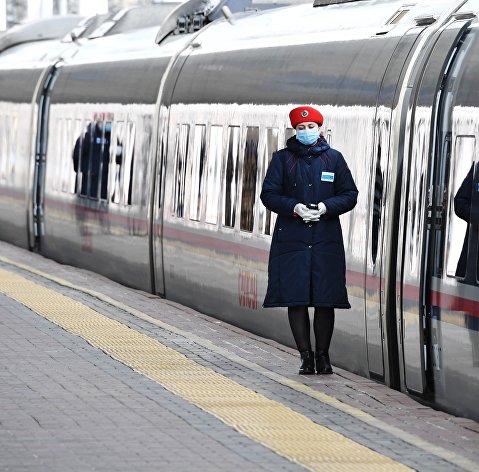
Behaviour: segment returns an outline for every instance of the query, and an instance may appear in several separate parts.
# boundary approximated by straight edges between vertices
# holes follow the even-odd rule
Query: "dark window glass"
[[[238,192],[238,163],[240,139],[240,127],[233,126],[228,128],[228,148],[226,168],[224,184],[224,200],[223,225],[227,227],[235,227],[236,204]]]
[[[240,229],[251,232],[253,231],[254,221],[254,215],[256,190],[258,151],[259,127],[247,127],[243,166],[242,193],[241,204]]]
[[[475,137],[469,136],[460,136],[456,138],[453,160],[451,164],[449,184],[450,189],[449,196],[449,219],[447,231],[446,258],[446,272],[448,276],[464,278],[467,271],[469,280],[474,272],[472,268],[477,264],[477,247],[472,247],[470,229],[474,225],[473,218],[474,213],[473,190],[476,179],[474,162],[475,146]],[[470,257],[470,252],[474,252],[476,257]]]
[[[195,129],[193,145],[191,181],[190,192],[191,190],[190,196],[189,215],[190,219],[198,221],[200,220],[201,212],[201,205],[203,189],[202,187],[204,174],[205,152],[205,143],[206,125],[196,125]]]
[[[132,122],[128,122],[127,125],[126,146],[121,160],[121,165],[124,166],[123,179],[123,184],[122,188],[124,197],[124,202],[127,206],[132,204],[132,190],[134,170],[135,152],[136,130],[136,124]]]
[[[189,134],[189,125],[185,124],[177,127],[175,150],[176,148],[176,161],[175,184],[175,189],[174,193],[175,197],[175,204],[174,213],[178,217],[184,217],[185,189],[186,172],[188,156]]]
[[[266,174],[273,153],[277,151],[278,147],[278,140],[279,130],[275,128],[267,128],[265,137],[264,146],[262,146],[261,157],[261,169],[260,182],[262,183]],[[263,204],[259,201],[259,231],[263,234],[268,235],[272,235],[272,228],[274,224],[274,219],[272,216],[271,211],[265,208]]]
[[[207,170],[206,193],[206,206],[205,221],[208,223],[217,224],[221,182],[220,180],[221,174],[221,168],[223,145],[223,126],[212,126],[210,130]]]

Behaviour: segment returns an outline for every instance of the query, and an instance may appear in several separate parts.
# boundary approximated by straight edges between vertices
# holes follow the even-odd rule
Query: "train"
[[[288,346],[294,346],[285,310],[261,308],[267,282],[268,253],[277,218],[260,201],[261,186],[272,155],[294,134],[287,115],[294,106],[313,105],[324,115],[322,133],[330,145],[344,154],[360,192],[355,210],[341,216],[347,264],[347,286],[352,309],[337,311],[331,354],[333,364],[404,392],[436,408],[479,421],[479,211],[478,129],[479,125],[479,55],[478,0],[324,0],[269,9],[229,8],[227,2],[190,0],[169,11],[160,27],[150,26],[72,42],[59,53],[39,54],[37,43],[25,43],[0,53],[0,238],[60,262],[95,271],[128,286],[162,296]]]

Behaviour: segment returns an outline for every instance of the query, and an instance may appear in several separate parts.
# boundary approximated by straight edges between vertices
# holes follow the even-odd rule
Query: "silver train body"
[[[97,39],[69,48],[59,60],[47,55],[39,61],[28,44],[0,56],[0,237],[59,261],[96,271],[130,286],[156,293],[287,345],[293,345],[285,311],[261,308],[266,287],[268,253],[276,216],[263,207],[258,195],[273,150],[282,148],[292,132],[287,114],[294,105],[313,104],[326,116],[323,131],[330,144],[345,155],[360,192],[357,207],[341,218],[347,258],[347,284],[352,310],[338,310],[331,354],[334,364],[385,383],[448,411],[479,419],[479,347],[478,220],[463,221],[454,213],[454,198],[469,170],[478,160],[479,94],[475,80],[479,75],[479,0],[406,2],[393,0],[365,0],[326,6],[303,5],[235,16],[234,22],[219,18],[194,34],[169,35],[156,44],[154,28]],[[108,157],[97,170],[104,178],[94,178],[93,169],[72,165],[76,147],[85,145],[87,132],[99,123],[104,131],[94,138],[102,149],[108,145]],[[467,228],[469,236],[466,276],[455,275]],[[479,173],[473,172],[472,207],[477,203]]]

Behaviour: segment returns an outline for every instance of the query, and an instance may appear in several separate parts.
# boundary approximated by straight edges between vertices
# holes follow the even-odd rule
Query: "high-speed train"
[[[331,357],[334,364],[406,392],[439,408],[479,420],[479,166],[479,88],[479,47],[478,0],[317,0],[313,3],[268,10],[233,13],[217,4],[192,0],[174,10],[160,28],[149,27],[74,44],[60,56],[38,59],[27,44],[0,53],[0,238],[59,261],[93,270],[127,285],[164,296],[284,344],[294,345],[284,309],[263,309],[269,248],[276,218],[258,199],[271,156],[293,133],[288,120],[290,108],[308,103],[319,108],[325,118],[322,130],[329,144],[344,154],[360,191],[356,209],[341,217],[347,262],[347,284],[352,310],[337,310]]]

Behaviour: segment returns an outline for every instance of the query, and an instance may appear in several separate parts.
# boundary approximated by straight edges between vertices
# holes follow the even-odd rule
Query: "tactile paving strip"
[[[171,392],[189,401],[254,440],[269,448],[282,456],[311,470],[330,471],[384,471],[391,472],[412,470],[402,464],[398,463],[314,422],[280,403],[269,399],[191,360],[156,340],[107,317],[80,303],[13,273],[0,269],[0,291],[24,305],[40,315],[70,332],[83,338],[112,357],[157,382]]]

